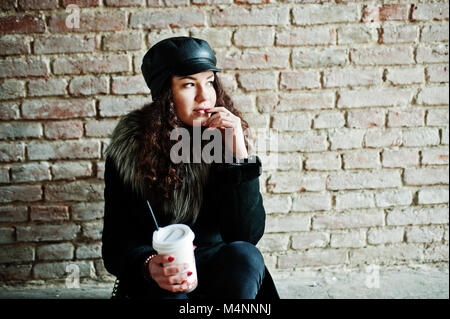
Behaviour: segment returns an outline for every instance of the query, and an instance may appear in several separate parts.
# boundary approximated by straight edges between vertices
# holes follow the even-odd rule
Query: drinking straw
[[[156,225],[156,229],[158,232],[159,228],[159,227],[156,220],[155,216],[148,200],[147,199],[147,203],[149,208],[155,224]]]

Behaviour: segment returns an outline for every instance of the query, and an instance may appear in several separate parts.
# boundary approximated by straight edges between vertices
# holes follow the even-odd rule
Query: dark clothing
[[[259,176],[261,172],[261,162],[255,163],[223,164],[211,163],[208,180],[204,190],[203,203],[198,218],[194,224],[189,224],[195,235],[194,244],[198,247],[195,252],[199,283],[197,297],[202,296],[202,291],[211,291],[204,285],[216,275],[211,272],[216,272],[215,265],[220,264],[229,253],[231,247],[240,246],[239,253],[247,251],[250,259],[258,255],[246,245],[256,245],[264,233],[265,223],[265,212],[259,188]],[[102,254],[106,270],[120,279],[121,289],[125,290],[131,297],[151,297],[155,291],[152,283],[147,282],[143,276],[142,267],[146,257],[156,253],[152,246],[152,235],[155,229],[154,223],[144,198],[123,182],[115,163],[111,158],[107,157],[105,167],[105,209]],[[217,291],[222,293],[215,297],[249,297],[255,294],[255,289],[259,288],[256,298],[280,298],[266,266],[262,272],[261,260],[256,257],[256,262],[248,267],[231,257],[226,267],[232,267],[233,278],[239,281],[239,270],[242,266],[242,275],[251,273],[253,283],[239,287],[242,291],[237,295],[231,295],[230,290],[237,289],[236,282],[231,283],[223,292],[217,287]],[[149,200],[160,226],[171,224],[169,218],[161,212],[157,197]],[[219,285],[228,279],[226,269],[222,269],[216,273],[220,274],[216,281],[210,283]],[[249,244],[236,243],[244,241]],[[214,295],[204,294],[210,298]],[[195,290],[191,295],[195,296]]]
[[[202,299],[206,298],[215,299],[254,299],[260,289],[265,273],[265,267],[263,257],[257,248],[248,242],[238,241],[223,246],[214,256],[210,262],[198,268],[198,277],[201,278],[197,287],[193,292],[187,293],[172,293],[166,290],[162,289],[154,282],[149,290],[149,296],[156,299]]]

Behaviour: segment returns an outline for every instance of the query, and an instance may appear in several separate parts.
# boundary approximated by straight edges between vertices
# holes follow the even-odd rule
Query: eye
[[[191,87],[195,85],[193,82],[187,82],[189,83],[185,83],[184,82],[183,87],[189,88],[187,87]]]
[[[208,84],[212,86],[214,83],[213,79],[212,81],[208,81]]]

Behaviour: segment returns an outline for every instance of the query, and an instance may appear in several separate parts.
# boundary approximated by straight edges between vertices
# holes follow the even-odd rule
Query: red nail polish
[[[171,257],[168,258],[169,263],[170,262],[174,261],[174,257],[169,256]]]
[[[192,274],[193,273],[189,271],[187,274],[187,276],[191,276]]]

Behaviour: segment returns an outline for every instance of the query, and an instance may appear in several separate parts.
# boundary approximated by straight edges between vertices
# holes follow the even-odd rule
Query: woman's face
[[[173,102],[174,102],[177,115],[182,122],[190,126],[198,125],[209,117],[209,114],[204,111],[207,109],[215,107],[216,101],[216,92],[213,84],[215,75],[213,71],[206,71],[188,76],[172,76],[172,82]]]

